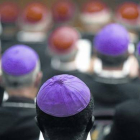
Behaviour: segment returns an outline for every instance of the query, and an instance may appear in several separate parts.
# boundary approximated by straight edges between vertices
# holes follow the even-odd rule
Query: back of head
[[[105,26],[96,36],[94,40],[94,46],[97,53],[97,57],[99,57],[101,59],[104,66],[117,66],[122,65],[125,60],[126,60],[128,56],[127,49],[128,51],[129,40],[129,36],[127,30],[122,26],[118,24],[112,24]]]
[[[113,125],[110,133],[106,138],[105,140],[139,140],[140,138],[140,132],[139,134],[140,126],[140,112],[139,108],[140,102],[139,100],[130,100],[117,106],[115,114],[114,119]]]
[[[76,77],[69,75],[57,75],[59,76],[55,76],[44,83],[39,92],[37,98],[37,118],[39,126],[44,135],[44,138],[52,140],[63,140],[61,139],[70,140],[86,140],[88,134],[92,126],[93,101],[92,97],[91,97],[89,88],[82,81]]]
[[[17,20],[19,13],[19,8],[16,3],[12,2],[5,2],[0,5],[0,9],[1,19],[2,23],[15,23]]]
[[[34,2],[32,2],[28,4],[27,5],[22,12],[18,20],[18,26],[19,26],[21,30],[29,32],[46,32],[50,27],[51,20],[51,16],[50,11],[45,4],[42,3],[38,1]]]
[[[39,22],[44,19],[46,14],[47,14],[47,9],[43,4],[38,2],[36,2],[28,4],[26,8],[24,9],[24,13],[25,19],[26,21],[31,23],[35,23]]]
[[[52,9],[52,11],[53,17],[55,22],[59,23],[63,23],[69,21],[74,17],[75,7],[74,3],[70,2],[72,1],[64,0],[59,0],[59,1],[55,3]]]
[[[83,9],[82,7],[83,13],[90,13],[94,14],[95,13],[100,12],[106,8],[106,7],[105,3],[104,3],[100,1],[90,1],[92,0],[88,1],[84,4],[86,5],[83,5]]]
[[[117,21],[120,22],[120,23],[125,25],[125,26],[130,28],[130,24],[131,25],[131,29],[136,29],[137,25],[138,25],[140,13],[139,15],[139,9],[138,5],[134,2],[132,2],[128,1],[130,2],[125,2],[123,3],[118,7],[116,17],[117,17]],[[135,27],[132,27],[133,26]]]
[[[31,86],[36,79],[37,75],[40,71],[40,65],[39,58],[37,54],[34,50],[29,47],[25,45],[16,45],[9,48],[9,49],[5,51],[2,57],[2,70],[3,74],[2,75],[4,84],[6,88],[10,88],[17,89],[26,87]]]
[[[72,28],[74,27],[65,26],[61,26],[63,27],[59,27],[52,32],[49,38],[49,49],[53,56],[54,57],[55,57],[62,60],[63,61],[71,59],[75,56],[77,49],[76,44],[79,38],[79,34],[76,29]]]

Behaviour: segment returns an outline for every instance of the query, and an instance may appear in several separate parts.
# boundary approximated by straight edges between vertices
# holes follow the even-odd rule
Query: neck
[[[36,95],[38,90],[36,89],[38,88],[29,87],[24,88],[16,89],[6,88],[6,90],[9,95],[10,96],[23,97],[31,99],[34,99]]]
[[[59,60],[63,63],[67,63],[74,62],[75,61],[75,57],[70,58],[72,59],[65,59]]]
[[[95,59],[94,62],[94,73],[96,73],[99,77],[110,78],[116,78],[114,79],[118,78],[116,79],[120,78],[124,78],[127,77],[130,73],[131,64],[129,58],[123,65],[117,66],[109,67],[102,65],[102,61],[99,59]]]
[[[76,139],[81,140],[91,140],[90,133],[89,131],[89,134],[84,132],[76,135],[72,135],[68,134],[70,135],[65,134],[65,133],[64,131],[64,135],[60,135],[60,134],[59,132],[58,136],[56,132],[54,137],[53,133],[51,136],[50,133],[48,137],[48,135],[44,135],[44,139],[47,140],[54,140],[55,139],[60,140],[64,139],[62,140],[78,140]],[[42,140],[42,136],[41,135],[39,140]],[[48,134],[47,131],[46,134]]]

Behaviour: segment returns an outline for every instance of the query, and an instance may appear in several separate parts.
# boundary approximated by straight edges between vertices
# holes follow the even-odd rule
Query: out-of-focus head
[[[41,3],[37,2],[33,2],[33,3],[28,4],[24,10],[23,15],[26,21],[30,23],[37,23],[41,21],[45,18],[46,18],[47,13],[48,15],[48,11],[46,7],[46,6]]]
[[[127,52],[129,41],[129,36],[127,30],[122,26],[118,24],[112,24],[105,26],[97,35],[95,38],[94,43],[95,48],[97,51],[98,52],[104,55],[114,56],[118,56],[123,54]]]
[[[138,24],[140,15],[139,10],[139,8],[137,4],[132,2],[126,2],[121,5],[119,7],[117,11],[117,18],[118,22],[122,23],[123,24],[133,25],[133,26],[137,24]]]
[[[6,88],[11,88],[15,89],[18,88],[22,88],[26,87],[31,86],[35,83],[40,82],[35,80],[40,80],[38,78],[40,71],[40,63],[38,55],[34,50],[29,47],[25,45],[16,45],[9,48],[9,49],[5,51],[2,57],[2,75],[4,84]],[[36,86],[38,86],[37,84]]]
[[[62,23],[70,20],[74,17],[76,9],[75,8],[74,2],[73,4],[71,1],[65,0],[61,0],[57,2],[56,1],[56,5],[55,3],[52,10],[54,11],[52,11],[53,17],[55,22]]]
[[[74,140],[78,139],[82,139],[84,138],[86,140],[87,135],[90,130],[92,126],[92,120],[93,104],[93,100],[91,96],[89,88],[87,87],[85,83],[76,77],[75,77],[71,75],[59,75],[53,77],[44,83],[42,87],[40,89],[37,96],[37,120],[40,128],[43,133],[45,138],[49,137],[50,140],[56,139]]]
[[[104,2],[95,0],[89,0],[84,3],[82,8],[81,11],[80,15],[80,19],[84,27],[87,31],[93,33],[91,34],[96,34],[100,29],[111,21],[111,11]]]
[[[130,20],[133,19],[137,19],[139,16],[139,11],[138,6],[134,3],[130,2],[132,3],[125,3],[122,5],[121,6],[119,10],[120,13],[122,17],[129,20],[130,18]]]
[[[40,2],[34,2],[30,3],[26,6],[22,12],[22,13],[18,20],[18,25],[20,28],[22,30],[30,32],[43,32],[41,33],[45,32],[46,33],[50,27],[51,26],[51,22],[52,20],[50,11],[46,6],[46,5]]]
[[[70,57],[74,55],[77,49],[76,44],[79,38],[80,38],[79,35],[78,31],[72,27],[66,26],[61,26],[63,27],[59,27],[52,32],[49,38],[49,48],[50,52],[54,55],[53,56],[61,58],[65,57],[64,58],[64,59],[68,57]]]
[[[5,2],[0,5],[0,9],[1,21],[4,23],[12,23],[16,22],[17,19],[19,15],[19,8],[16,3],[12,2]]]
[[[87,21],[87,23],[90,22],[102,24],[107,23],[111,18],[111,12],[110,10],[104,2],[100,1],[92,0],[88,0],[90,1],[86,1],[83,5],[81,11],[82,17],[80,17],[84,19],[81,19],[82,21],[86,23]]]
[[[105,4],[103,2],[99,1],[95,1],[91,0],[92,1],[88,1],[88,2],[84,4],[82,11],[82,12],[87,13],[91,13],[91,14],[100,12],[106,9],[107,8]]]
[[[95,36],[94,43],[94,47],[97,52],[97,56],[103,61],[103,63],[111,65],[117,65],[124,62],[127,58],[128,54],[127,54],[129,42],[129,35],[126,29],[122,26],[118,24],[110,24],[106,26]]]

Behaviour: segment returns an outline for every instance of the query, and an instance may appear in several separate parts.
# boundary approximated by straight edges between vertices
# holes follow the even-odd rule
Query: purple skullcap
[[[6,50],[2,57],[2,70],[6,73],[10,75],[17,76],[21,76],[25,74],[27,74],[34,70],[39,59],[39,58],[36,52],[31,48],[25,45],[16,45],[11,47],[7,50]]]
[[[69,75],[63,74],[65,75],[61,75],[55,76],[50,79],[46,81],[40,89],[37,96],[37,104],[40,109],[45,113],[56,117],[65,117],[72,116],[80,112],[86,108],[90,101],[90,91],[86,84],[76,77]]]
[[[137,53],[140,57],[140,41],[137,46]]]
[[[102,54],[107,55],[114,56],[118,56],[124,54],[126,51],[127,53],[129,42],[129,35],[126,29],[122,26],[118,24],[110,24],[106,26],[95,36],[94,42],[94,46],[97,51]]]
[[[136,56],[140,67],[140,41],[137,46],[137,49]]]

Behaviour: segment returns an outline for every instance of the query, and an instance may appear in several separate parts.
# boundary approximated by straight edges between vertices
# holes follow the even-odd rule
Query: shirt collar
[[[129,75],[130,69],[130,60],[129,59],[124,63],[123,68],[122,70],[116,71],[118,70],[111,71],[107,70],[103,70],[102,65],[102,63],[100,59],[96,59],[94,62],[94,71],[99,77],[108,78],[112,78],[117,79],[124,78]]]
[[[40,135],[39,140],[44,140],[42,133],[40,131]],[[91,137],[89,132],[87,139],[87,140],[91,140]]]

